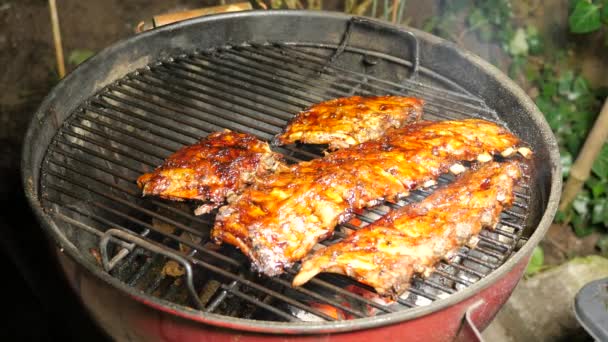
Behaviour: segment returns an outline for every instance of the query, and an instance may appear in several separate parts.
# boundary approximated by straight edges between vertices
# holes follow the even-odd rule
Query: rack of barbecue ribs
[[[189,200],[206,201],[195,210],[196,215],[208,213],[222,204],[228,196],[237,194],[254,181],[254,177],[263,177],[285,165],[281,163],[282,156],[271,151],[267,143],[247,134],[226,131],[213,133],[194,145],[185,147],[167,158],[162,165],[152,172],[139,177],[137,183],[143,191],[143,196],[155,196],[176,201]],[[290,137],[301,136],[306,142],[318,144],[330,144],[331,147],[346,146],[344,140],[353,141],[348,135],[355,137],[358,143],[377,137],[390,127],[397,127],[419,120],[422,114],[422,100],[410,97],[388,96],[365,97],[355,96],[320,103],[297,115],[287,129],[289,134],[285,133],[277,139],[286,143],[293,142]]]
[[[501,211],[512,204],[514,195],[513,189],[522,175],[522,168],[519,161],[512,160],[504,163],[490,162],[464,173],[454,182],[438,190],[420,202],[410,204],[390,212],[375,222],[353,233],[341,241],[328,247],[319,249],[304,261],[300,270],[293,281],[293,286],[301,286],[317,274],[323,272],[330,272],[346,275],[372,287],[381,295],[398,296],[408,288],[412,276],[417,273],[430,274],[439,260],[447,258],[472,239],[476,237],[483,228],[494,228],[498,222]]]
[[[368,97],[354,96],[345,98],[340,98],[318,103],[299,113],[292,119],[282,134],[278,135],[274,140],[273,144],[280,145],[300,142],[310,144],[329,144],[330,150],[348,147],[379,138],[390,128],[399,128],[419,120],[422,115],[423,100],[413,97],[391,96],[374,96]]]
[[[449,170],[457,174],[465,170],[460,161],[490,162],[498,154],[507,157],[517,152],[529,157],[532,151],[522,146],[519,139],[497,124],[477,119],[435,122],[424,121],[391,130],[378,139],[333,152],[322,158],[296,164],[268,176],[254,183],[232,199],[229,204],[219,209],[212,235],[217,244],[223,242],[236,246],[251,259],[253,268],[269,276],[278,275],[308,254],[317,242],[330,236],[337,225],[348,220],[356,210],[374,205],[384,200],[393,201],[420,187],[434,185],[437,177]]]
[[[208,201],[195,210],[195,214],[204,214],[219,206],[225,201],[226,197],[236,195],[241,191],[257,177],[263,177],[267,174],[275,171],[281,164],[282,156],[271,151],[268,144],[251,135],[229,131],[212,133],[196,144],[181,149],[167,158],[162,165],[152,172],[140,176],[137,181],[145,196],[153,195],[177,201],[188,200]]]

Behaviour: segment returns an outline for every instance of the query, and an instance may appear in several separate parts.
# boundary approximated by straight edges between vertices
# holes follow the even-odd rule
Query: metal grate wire
[[[152,170],[174,151],[194,143],[211,132],[226,129],[250,133],[264,140],[271,140],[295,113],[314,103],[337,97],[356,95],[391,94],[417,96],[426,100],[425,119],[450,119],[477,116],[496,121],[498,116],[483,101],[427,70],[422,69],[416,79],[403,81],[387,79],[327,63],[339,47],[330,47],[266,44],[234,46],[178,56],[137,71],[108,86],[85,103],[64,123],[47,152],[42,171],[42,202],[46,210],[65,227],[65,234],[92,261],[128,285],[142,290],[147,294],[209,312],[245,318],[286,321],[296,321],[312,317],[321,321],[337,319],[314,304],[320,303],[334,307],[353,318],[377,315],[429,304],[469,286],[499,267],[518,248],[526,222],[530,189],[518,188],[515,205],[502,213],[499,226],[494,231],[484,230],[476,249],[462,248],[450,263],[442,262],[428,279],[414,279],[411,288],[395,303],[383,303],[373,298],[369,288],[343,277],[327,274],[316,277],[303,288],[291,288],[290,283],[297,270],[289,270],[280,277],[269,278],[250,273],[247,259],[230,246],[219,247],[208,241],[213,215],[195,217],[188,205],[151,198],[142,198],[135,182],[139,175]],[[435,188],[452,180],[452,175],[444,175],[434,188],[414,192],[410,197],[396,204],[386,204],[370,209],[337,228],[334,237],[322,244],[330,244],[395,208],[428,195]],[[320,156],[320,149],[291,146],[275,149],[293,162]],[[408,69],[406,63],[397,63],[394,57],[374,55],[375,63],[400,70]],[[339,58],[366,60],[369,56],[360,50],[344,48]],[[178,263],[177,275],[166,270],[170,261]]]

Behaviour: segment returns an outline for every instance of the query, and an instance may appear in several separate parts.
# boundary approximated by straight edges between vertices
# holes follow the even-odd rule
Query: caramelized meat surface
[[[331,272],[350,276],[360,282],[373,287],[381,295],[398,296],[408,288],[412,276],[416,273],[430,274],[439,260],[448,257],[473,238],[485,227],[492,228],[497,224],[502,208],[511,206],[513,199],[513,187],[523,174],[518,161],[510,161],[505,163],[488,162],[476,170],[469,170],[454,182],[438,190],[422,201],[410,204],[389,213],[377,221],[359,230],[336,244],[318,250],[304,261],[300,271],[294,279],[292,284],[299,286],[305,283],[317,274],[323,272]]]
[[[212,203],[201,206],[195,213],[200,214],[205,213],[220,205],[226,197],[238,193],[248,184],[254,181],[255,177],[262,177],[267,173],[274,171],[280,163],[281,156],[271,151],[268,144],[251,135],[227,131],[213,133],[203,139],[197,144],[185,147],[168,157],[162,165],[152,172],[140,176],[137,181],[145,196],[153,195],[172,200],[195,200],[208,201]]]
[[[423,100],[411,97],[391,96],[380,96],[366,97],[355,96],[351,97],[334,99],[316,104],[295,116],[282,134],[276,137],[275,143],[280,145],[298,142],[313,144],[329,144],[329,149],[333,150],[359,144],[363,142],[379,138],[390,128],[399,128],[407,124],[420,120],[422,114]]]
[[[255,183],[228,205],[219,209],[212,235],[216,242],[225,242],[236,246],[251,259],[255,269],[270,276],[280,274],[285,268],[302,259],[318,241],[331,235],[337,224],[347,221],[355,210],[374,205],[383,200],[393,200],[420,186],[428,185],[457,162],[463,160],[491,161],[491,154],[512,154],[521,142],[505,129],[493,123],[481,120],[471,119],[459,121],[422,122],[393,130],[379,139],[331,153],[322,158],[293,165],[288,168]]]

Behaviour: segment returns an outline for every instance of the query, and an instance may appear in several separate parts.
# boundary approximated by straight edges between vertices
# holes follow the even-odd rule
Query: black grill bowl
[[[79,293],[93,313],[101,308],[86,299],[106,293],[129,297],[164,312],[190,329],[217,326],[241,331],[288,334],[322,334],[380,328],[449,312],[442,337],[454,337],[467,306],[482,297],[488,305],[475,320],[485,326],[514,288],[533,249],[543,236],[555,213],[561,187],[561,176],[557,143],[541,113],[523,91],[492,65],[448,42],[415,29],[400,28],[377,21],[334,13],[298,11],[254,11],[211,16],[183,22],[140,34],[109,47],[78,67],[55,87],[36,112],[25,139],[22,163],[23,182],[29,201],[45,232],[56,242],[66,270],[87,269],[78,275],[103,288],[97,295]],[[341,96],[402,93],[426,99],[425,119],[480,117],[503,124],[531,146],[535,155],[528,185],[518,190],[516,206],[504,212],[497,232],[483,231],[480,246],[472,250],[463,249],[454,264],[443,263],[431,278],[415,280],[411,290],[395,305],[384,306],[343,290],[354,283],[340,277],[322,276],[303,290],[295,291],[288,286],[293,273],[272,280],[250,273],[243,255],[228,247],[216,248],[206,242],[213,217],[192,217],[190,208],[170,202],[140,197],[133,179],[162,162],[170,153],[214,131],[226,128],[251,133],[269,141],[292,116],[312,103]],[[351,308],[357,320],[333,320],[308,305],[316,301],[340,306],[338,298],[349,298],[374,309],[372,314]],[[320,150],[292,147],[277,149],[294,161],[318,156]],[[169,259],[186,266],[184,276],[170,277],[160,271]],[[379,207],[361,216],[362,220],[372,220],[385,209]],[[298,321],[297,311],[318,316],[313,322]],[[145,311],[132,299],[113,303],[138,306],[138,315]],[[107,315],[122,309],[102,305]]]

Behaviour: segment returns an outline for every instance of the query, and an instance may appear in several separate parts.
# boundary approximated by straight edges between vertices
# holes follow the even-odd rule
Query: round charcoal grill
[[[113,46],[86,62],[57,86],[39,109],[26,138],[23,169],[26,192],[44,228],[76,263],[64,261],[65,270],[87,268],[84,278],[101,288],[94,294],[80,293],[89,309],[97,316],[123,310],[109,305],[96,305],[85,297],[103,296],[109,288],[115,297],[127,294],[133,299],[119,302],[139,309],[127,311],[138,323],[128,320],[129,329],[155,331],[152,306],[172,318],[170,331],[188,331],[192,336],[223,337],[249,332],[283,334],[324,334],[376,327],[376,334],[392,332],[384,328],[441,312],[451,312],[447,317],[466,317],[483,328],[507,298],[519,278],[533,247],[537,244],[554,215],[560,179],[557,146],[542,116],[519,88],[488,64],[444,41],[417,30],[403,29],[367,19],[319,12],[278,11],[229,14],[193,20],[144,33]],[[479,245],[473,249],[463,247],[450,263],[442,262],[428,279],[415,278],[410,289],[394,303],[381,302],[371,289],[344,277],[324,273],[300,289],[289,286],[296,270],[271,279],[249,271],[249,261],[236,249],[211,243],[208,236],[214,215],[193,216],[193,205],[143,197],[135,182],[140,174],[151,171],[173,152],[213,132],[225,129],[249,133],[268,141],[283,129],[292,116],[313,103],[344,96],[389,94],[418,96],[426,101],[424,119],[435,120],[479,117],[503,124],[531,145],[535,153],[531,176],[517,192],[515,205],[502,213],[497,230],[481,232]],[[322,244],[331,244],[395,208],[427,196],[433,189],[415,192],[397,205],[386,203],[363,212],[337,229],[333,237]],[[275,149],[293,162],[320,157],[322,148],[301,145]],[[442,334],[428,332],[439,340],[468,333],[458,318],[436,323]],[[452,174],[441,176],[438,187],[453,180]],[[101,323],[110,331],[115,324]]]

